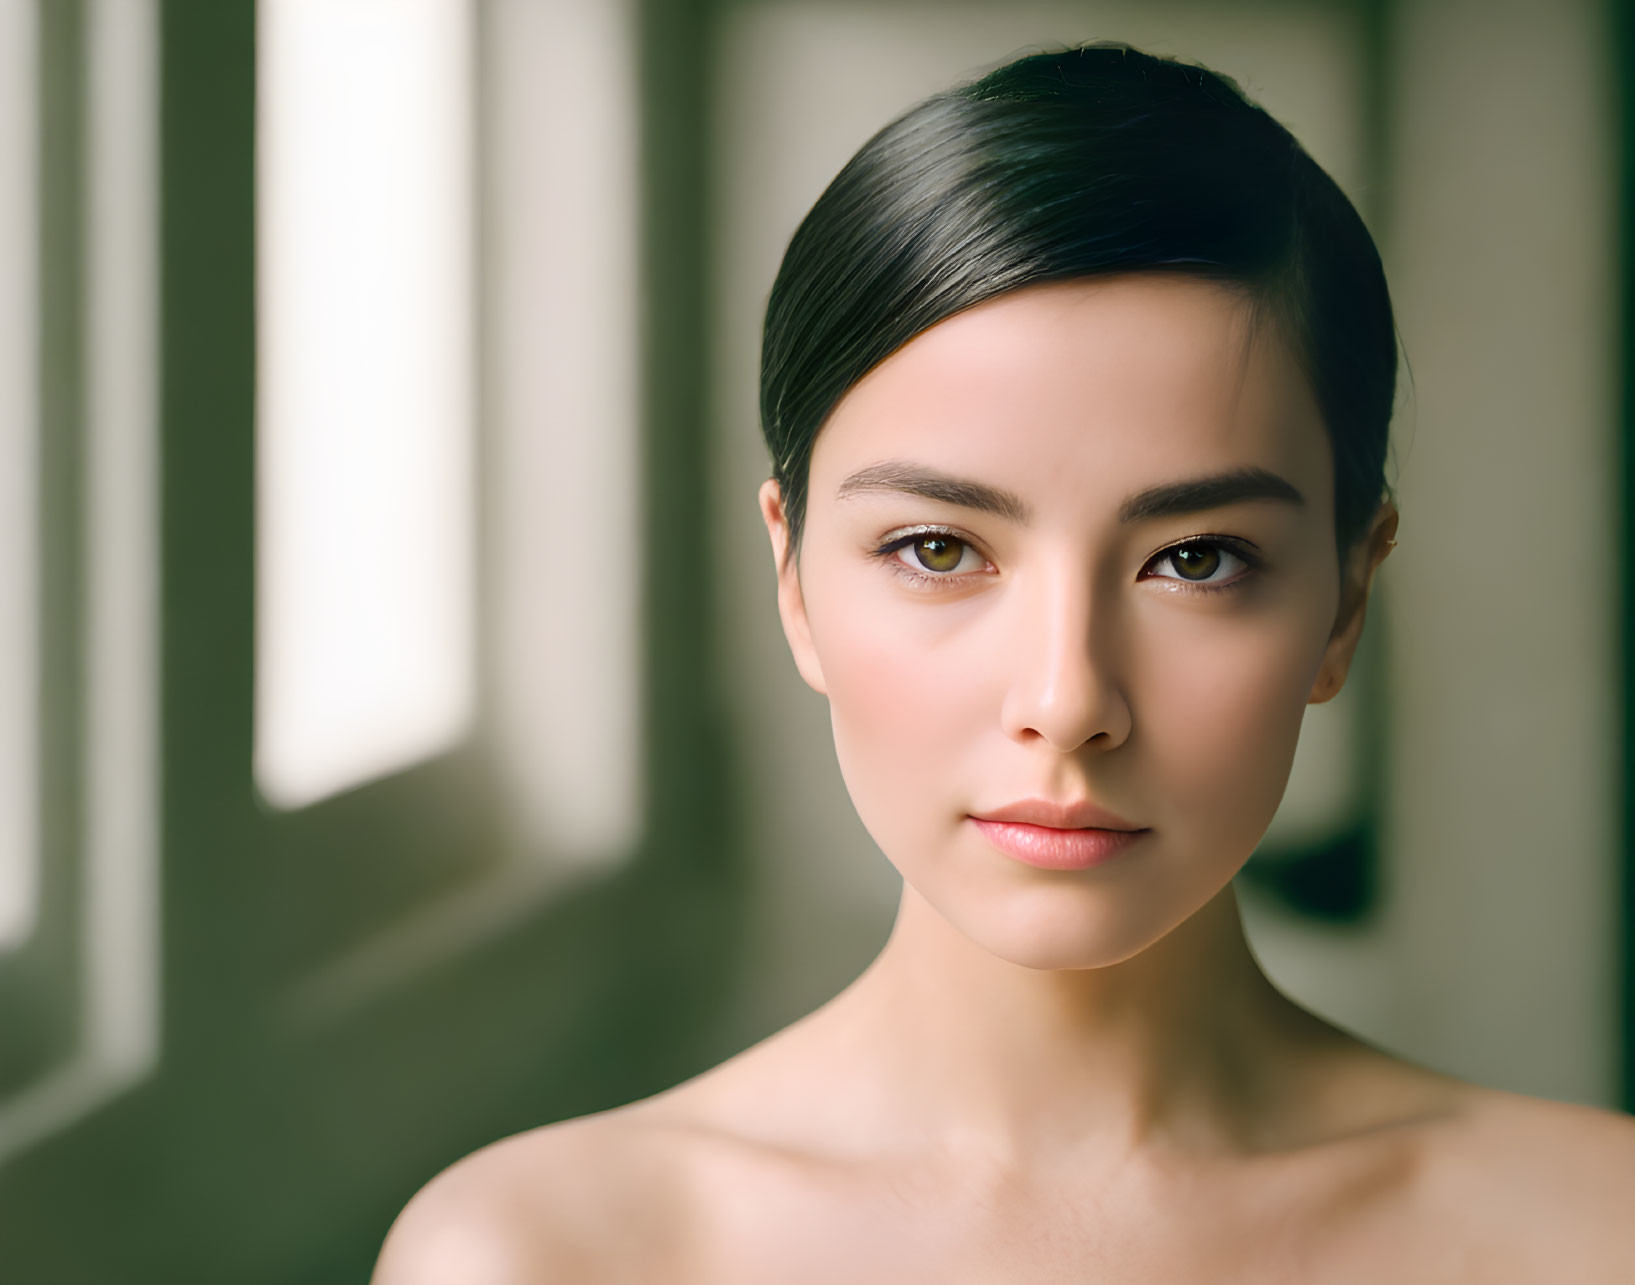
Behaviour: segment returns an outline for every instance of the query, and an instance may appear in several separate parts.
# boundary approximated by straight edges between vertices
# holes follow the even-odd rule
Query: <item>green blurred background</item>
[[[852,813],[834,762],[826,706],[798,680],[780,634],[754,490],[768,470],[756,423],[758,317],[788,235],[831,175],[870,133],[912,100],[1037,46],[1113,37],[1221,69],[1293,129],[1359,205],[1386,257],[1406,360],[1391,473],[1404,515],[1350,686],[1309,715],[1287,800],[1239,884],[1253,946],[1278,984],[1329,1017],[1404,1055],[1495,1086],[1631,1108],[1630,655],[1632,190],[1628,6],[1582,0],[967,2],[784,0],[0,0],[0,1057],[0,1279],[30,1284],[363,1282],[396,1210],[441,1167],[503,1134],[633,1100],[701,1071],[810,1010],[855,977],[886,938],[899,883]]]

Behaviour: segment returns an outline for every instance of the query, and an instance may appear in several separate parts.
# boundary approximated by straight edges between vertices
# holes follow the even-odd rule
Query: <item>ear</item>
[[[1307,703],[1323,703],[1333,698],[1342,689],[1363,631],[1368,598],[1375,572],[1394,546],[1399,514],[1391,500],[1384,500],[1377,510],[1369,531],[1351,552],[1342,582],[1341,605],[1315,681]]]
[[[777,600],[784,633],[799,672],[808,685],[819,694],[828,694],[812,641],[796,560],[786,560],[790,534],[789,524],[783,507],[780,489],[775,479],[767,479],[758,492],[759,506],[769,534],[777,577]]]

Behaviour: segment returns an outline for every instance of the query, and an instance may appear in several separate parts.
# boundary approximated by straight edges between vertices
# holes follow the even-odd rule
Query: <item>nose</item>
[[[1004,651],[1009,680],[1001,713],[1003,728],[1011,738],[1025,741],[1037,736],[1062,753],[1071,752],[1087,745],[1109,750],[1123,743],[1131,732],[1132,718],[1118,669],[1116,627],[1112,612],[1095,609],[1093,587],[1082,571],[1043,574],[1027,592],[1019,590]]]

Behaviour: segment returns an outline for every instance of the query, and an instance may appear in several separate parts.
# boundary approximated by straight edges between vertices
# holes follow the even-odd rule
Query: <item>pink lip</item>
[[[1060,828],[1019,822],[999,821],[974,816],[969,819],[995,847],[1018,860],[1040,868],[1062,870],[1086,869],[1111,861],[1131,847],[1148,830],[1125,830],[1102,828]]]
[[[1064,804],[1038,798],[1027,798],[1001,807],[970,814],[977,819],[1016,823],[1060,829],[1096,828],[1110,830],[1134,831],[1142,828],[1086,799]]]

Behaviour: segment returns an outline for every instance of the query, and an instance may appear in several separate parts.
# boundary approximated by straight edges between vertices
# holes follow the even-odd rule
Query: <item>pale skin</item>
[[[1357,650],[1374,575],[1393,545],[1398,513],[1386,500],[1342,566],[1334,542],[1331,450],[1308,383],[1271,324],[1251,327],[1240,295],[1194,278],[1132,276],[1034,286],[981,304],[926,331],[877,367],[843,399],[816,439],[799,560],[776,483],[760,488],[784,631],[800,676],[829,702],[840,769],[863,823],[905,881],[891,939],[863,975],[819,1010],[703,1075],[644,1101],[504,1139],[429,1183],[392,1228],[375,1284],[546,1282],[1622,1282],[1634,1279],[1635,1119],[1482,1088],[1388,1056],[1300,1008],[1268,982],[1246,942],[1231,884],[1281,800],[1305,707],[1338,694]],[[1148,831],[1121,857],[1089,870],[1039,870],[989,845],[969,816],[1027,797],[1095,801]],[[1120,511],[1153,488],[1248,470],[1274,475],[1290,490],[1131,516]],[[953,478],[1007,493],[1004,512],[863,481]]]

